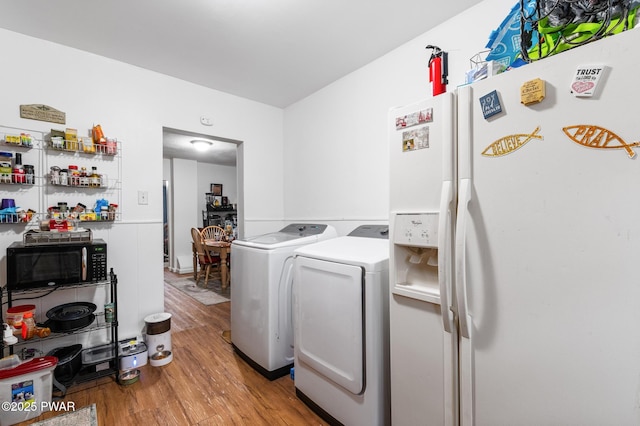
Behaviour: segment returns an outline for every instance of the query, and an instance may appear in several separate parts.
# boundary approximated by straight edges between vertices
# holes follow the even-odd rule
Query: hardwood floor
[[[172,314],[171,333],[174,358],[171,363],[162,367],[141,366],[141,377],[138,382],[127,386],[121,386],[111,379],[103,379],[103,383],[85,389],[74,391],[72,386],[64,400],[75,402],[76,409],[95,403],[100,425],[275,425],[327,425],[295,396],[294,384],[288,375],[271,382],[259,374],[234,353],[232,346],[223,340],[222,332],[230,328],[230,302],[206,306],[183,294],[169,285],[165,285],[165,310]],[[61,414],[49,412],[20,425],[25,425]]]

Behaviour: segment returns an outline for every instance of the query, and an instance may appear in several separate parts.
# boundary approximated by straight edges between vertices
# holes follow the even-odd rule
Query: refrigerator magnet
[[[397,130],[422,124],[434,121],[433,120],[433,108],[425,108],[427,109],[420,110],[407,115],[396,117],[396,130]]]
[[[502,112],[501,104],[496,89],[488,94],[483,96],[479,100],[481,105],[481,109],[484,117],[486,119]]]
[[[640,142],[627,143],[622,138],[612,131],[596,125],[589,125],[582,124],[565,127],[563,129],[564,133],[573,141],[581,145],[589,148],[604,149],[624,149],[629,158],[634,158],[636,154],[632,147],[640,146]]]
[[[533,139],[543,140],[543,138],[539,133],[541,127],[537,127],[531,134],[514,134],[502,137],[485,148],[481,155],[489,157],[500,157],[511,153],[517,150]]]
[[[521,87],[520,93],[521,97],[521,103],[526,106],[538,103],[542,101],[545,97],[545,81],[538,78],[525,82]]]
[[[429,148],[429,129],[428,125],[417,129],[404,131],[402,135],[402,148],[403,152],[413,151],[426,148]]]
[[[602,65],[583,65],[578,66],[573,78],[571,85],[571,93],[577,97],[591,97],[595,92],[600,79],[606,68]]]

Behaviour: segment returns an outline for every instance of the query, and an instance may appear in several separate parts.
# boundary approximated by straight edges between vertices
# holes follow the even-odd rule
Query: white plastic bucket
[[[57,358],[46,355],[21,364],[13,368],[0,370],[0,401],[3,407],[0,419],[0,426],[7,426],[22,422],[39,416],[43,412],[50,410],[53,372],[57,364]]]

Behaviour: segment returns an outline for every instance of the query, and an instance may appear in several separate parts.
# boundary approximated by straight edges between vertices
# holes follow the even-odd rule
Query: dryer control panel
[[[359,237],[372,238],[389,239],[389,229],[388,225],[361,225],[348,234],[348,236]]]
[[[301,236],[305,236],[318,235],[324,233],[328,225],[320,224],[295,223],[286,226],[286,227],[280,230],[280,232],[289,234],[293,234]]]

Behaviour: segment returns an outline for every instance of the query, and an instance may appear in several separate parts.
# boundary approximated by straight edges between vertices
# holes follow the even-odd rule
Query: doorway
[[[203,226],[203,212],[207,210],[207,196],[213,184],[220,185],[227,202],[237,207],[237,227],[242,227],[244,223],[242,204],[243,197],[242,176],[242,141],[235,140],[164,127],[163,132],[163,205],[165,209],[163,216],[165,222],[163,240],[166,240],[167,261],[165,265],[171,272],[185,273],[193,271],[190,228]],[[202,151],[196,150],[193,140],[205,140],[206,149]]]

